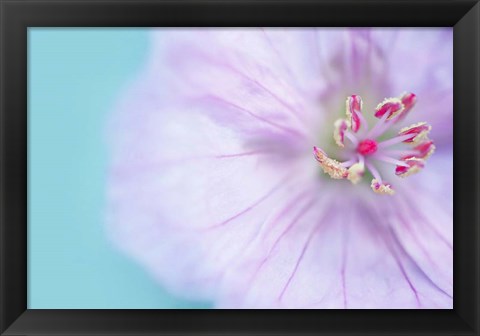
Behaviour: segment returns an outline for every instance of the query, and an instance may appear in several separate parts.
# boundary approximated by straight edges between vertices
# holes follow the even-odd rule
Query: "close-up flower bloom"
[[[108,233],[117,246],[144,266],[160,284],[181,297],[210,301],[218,308],[453,308],[453,201],[452,152],[453,38],[451,29],[398,28],[364,29],[303,28],[299,29],[159,29],[152,31],[152,53],[141,75],[119,104],[108,127],[111,152],[108,193],[109,206]]]

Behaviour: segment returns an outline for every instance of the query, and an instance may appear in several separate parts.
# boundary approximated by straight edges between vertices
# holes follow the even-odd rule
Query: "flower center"
[[[399,98],[388,98],[378,105],[374,112],[374,116],[380,120],[370,129],[366,120],[362,114],[362,101],[359,95],[353,95],[347,98],[346,105],[347,119],[338,119],[334,124],[334,139],[337,145],[345,151],[346,161],[340,162],[328,157],[324,151],[314,146],[314,155],[324,172],[334,179],[347,179],[356,185],[364,176],[367,169],[374,177],[371,183],[371,187],[374,192],[381,194],[394,194],[394,189],[390,183],[383,181],[380,172],[376,166],[378,161],[395,165],[395,174],[400,177],[406,177],[418,172],[424,168],[426,159],[433,154],[435,147],[432,141],[427,137],[431,127],[424,122],[418,123],[402,128],[395,137],[382,141],[378,141],[379,137],[389,129],[401,122],[416,103],[416,96],[411,93],[405,93]],[[396,149],[391,147],[403,144],[403,148]]]
[[[360,155],[364,155],[365,156],[373,154],[377,151],[377,142],[374,140],[368,139],[364,139],[366,140],[363,140],[358,144],[357,151]]]

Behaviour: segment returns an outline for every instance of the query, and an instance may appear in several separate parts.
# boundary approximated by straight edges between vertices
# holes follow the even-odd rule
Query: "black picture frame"
[[[338,0],[334,1],[286,0],[273,1],[263,0],[226,1],[204,0],[147,1],[143,0],[0,0],[0,21],[1,25],[0,138],[0,203],[0,258],[0,334],[5,335],[135,335],[152,334],[165,335],[180,334],[325,335],[479,335],[479,279],[480,251],[478,202],[479,198],[479,115],[480,3],[469,0],[410,1],[388,0]],[[448,310],[194,310],[27,310],[27,152],[27,27],[48,27],[92,27],[209,26],[213,27],[228,26],[424,26],[454,26],[454,299],[454,310]]]

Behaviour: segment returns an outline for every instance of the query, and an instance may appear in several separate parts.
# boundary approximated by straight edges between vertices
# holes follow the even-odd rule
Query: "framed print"
[[[412,334],[479,335],[479,294],[478,149],[479,35],[480,5],[475,1],[140,1],[1,1],[1,172],[1,335],[86,334]]]

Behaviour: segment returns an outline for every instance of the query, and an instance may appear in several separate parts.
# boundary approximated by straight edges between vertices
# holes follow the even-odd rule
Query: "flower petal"
[[[216,101],[222,108],[209,112],[215,120],[221,118],[223,123],[233,128],[240,126],[235,118],[231,118],[232,114],[247,114],[261,123],[267,122],[276,128],[291,134],[296,133],[298,137],[316,136],[316,134],[304,134],[312,131],[308,124],[318,123],[322,116],[314,104],[317,94],[314,89],[321,79],[317,76],[315,83],[311,83],[312,67],[307,68],[310,73],[306,78],[305,59],[313,59],[312,31],[304,30],[293,31],[289,33],[282,33],[275,30],[249,29],[218,30],[214,29],[173,31],[163,36],[165,47],[158,57],[163,59],[165,63],[160,85],[168,83],[173,95],[192,98],[192,105],[204,100]],[[232,113],[224,113],[223,108],[233,109]]]
[[[205,111],[217,106],[198,104],[194,106],[169,100],[168,95],[157,91],[147,77],[142,79],[111,123],[112,162],[109,189],[109,230],[112,240],[122,249],[134,257],[152,273],[154,277],[173,292],[189,298],[212,299],[217,289],[222,275],[234,259],[241,254],[246,245],[256,234],[262,221],[266,218],[281,196],[289,193],[289,187],[294,184],[308,185],[316,171],[309,154],[301,165],[302,174],[298,175],[299,153],[278,139],[272,138],[270,133],[255,133],[256,141],[247,141],[235,130],[213,122],[211,118],[205,116]]]
[[[412,115],[406,115],[405,123],[412,123],[419,118],[426,120],[432,127],[432,137],[438,145],[450,142],[453,130],[453,28],[404,28],[400,30],[387,28],[373,30],[373,39],[385,50],[389,51],[388,55],[389,65],[385,72],[391,85],[389,94],[394,94],[407,90],[416,94],[419,98]]]
[[[378,201],[365,200],[349,201],[332,199],[328,194],[341,192],[336,188],[326,190],[325,196],[318,195],[316,199],[307,198],[300,202],[290,199],[295,206],[289,210],[289,214],[276,213],[265,224],[259,237],[246,249],[242,259],[237,261],[224,276],[221,291],[219,307],[224,308],[412,308],[452,308],[451,295],[432,283],[432,279],[419,267],[418,260],[412,257],[413,246],[406,250],[399,240],[406,237],[391,229],[396,223],[397,210],[385,206],[381,211],[374,210]],[[432,225],[436,222],[429,222],[417,225]],[[346,206],[350,211],[342,211]]]
[[[449,59],[452,41],[447,39],[438,58],[429,51],[427,55],[419,48],[426,71],[398,71],[402,67],[413,68],[411,45],[397,43],[404,40],[403,28],[386,30],[399,36],[394,39],[375,39],[377,30],[352,30],[338,29],[288,36],[270,31],[208,31],[202,36],[210,38],[208,47],[200,45],[206,40],[187,31],[185,40],[174,33],[167,42],[169,58],[155,58],[151,77],[146,78],[123,109],[123,114],[113,122],[113,162],[109,192],[110,208],[109,229],[114,242],[143,264],[159,281],[177,294],[192,298],[215,299],[218,307],[263,308],[452,308],[452,251],[451,170],[443,168],[451,164],[451,152],[444,152],[444,144],[450,142],[451,126]],[[315,138],[325,112],[339,110],[338,102],[353,91],[362,94],[366,88],[382,98],[406,89],[416,92],[428,106],[425,119],[444,126],[438,153],[432,159],[432,170],[407,180],[386,203],[370,193],[367,186],[353,186],[337,181],[334,185],[318,180],[317,167],[312,164],[309,141]],[[432,40],[429,32],[405,29],[417,33],[417,39],[406,39],[416,44]],[[318,51],[304,42],[318,34]],[[426,78],[419,88],[412,78],[418,73]],[[310,74],[322,74],[318,84],[307,78]],[[314,72],[311,67],[318,59],[324,65]],[[397,89],[396,76],[402,79],[402,87]],[[301,57],[311,53],[318,52],[318,57]],[[425,101],[423,92],[432,91]],[[389,63],[398,59],[403,65]]]
[[[331,28],[327,29],[317,29],[319,54],[321,61],[320,76],[328,81],[321,91],[319,107],[327,113],[343,108],[339,103],[353,93],[363,97],[369,97],[364,102],[363,110],[372,112],[375,108],[373,104],[392,94],[388,73],[389,64],[388,59],[388,53],[379,46],[379,40],[374,38],[374,30],[357,28],[353,29]]]
[[[405,251],[416,265],[419,271],[425,274],[435,288],[450,298],[453,294],[453,166],[452,153],[451,149],[440,151],[430,159],[429,166],[421,175],[412,176],[399,185],[398,195],[402,194],[405,197],[399,198],[395,197],[393,207],[397,210],[391,218],[392,228]]]

